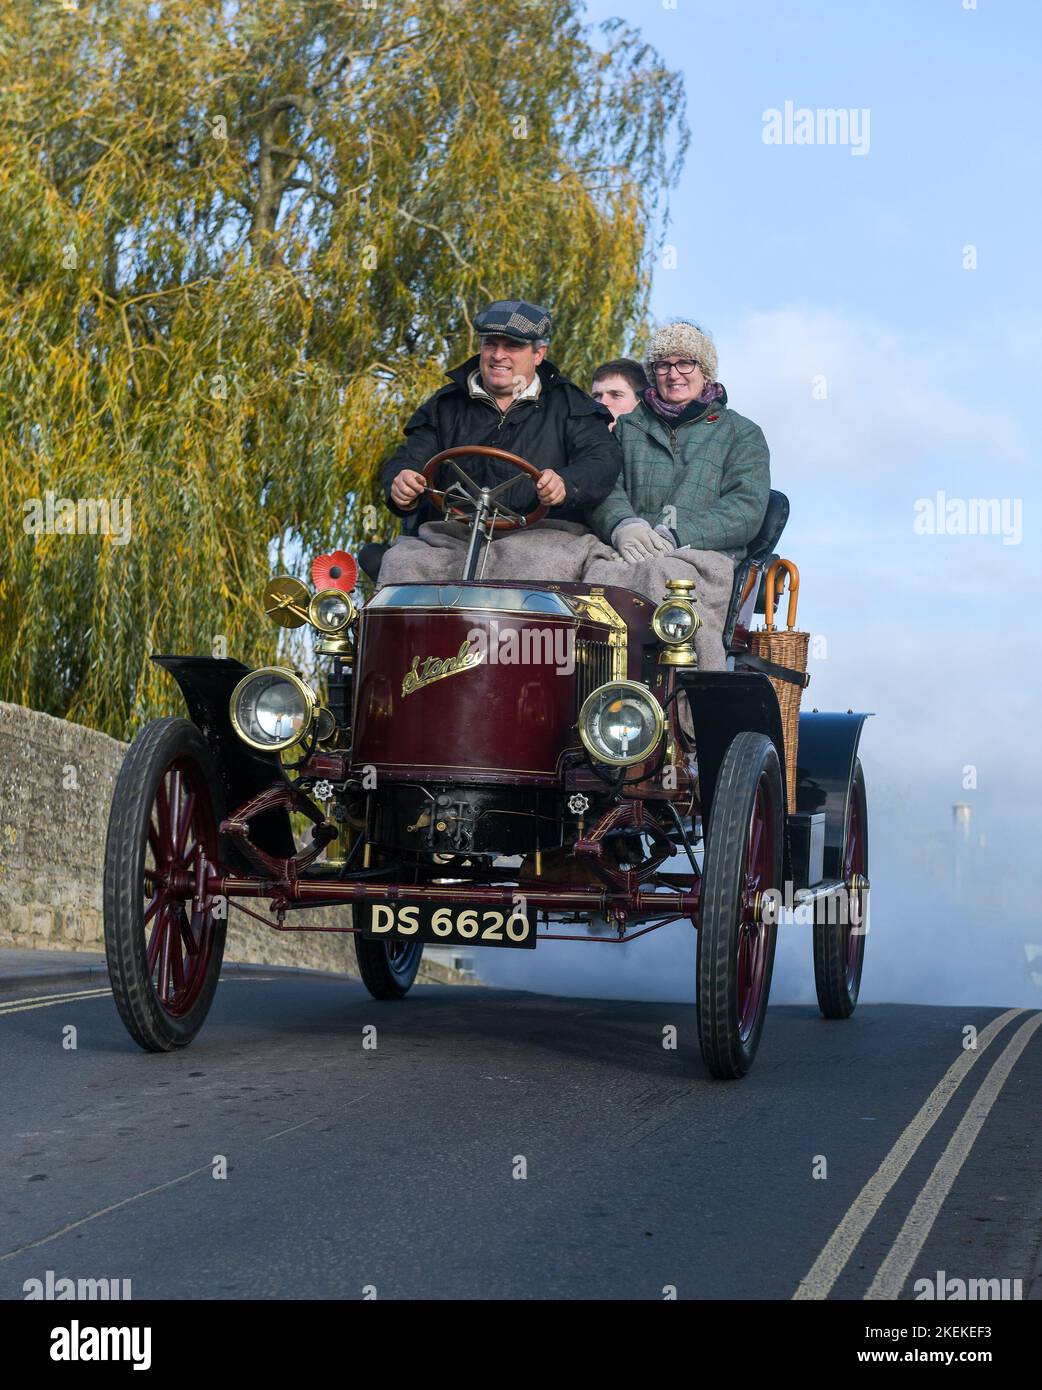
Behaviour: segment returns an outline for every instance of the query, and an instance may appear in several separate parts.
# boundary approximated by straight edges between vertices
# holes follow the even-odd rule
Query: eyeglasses
[[[657,361],[650,364],[653,372],[658,376],[667,376],[671,370],[675,370],[684,376],[690,376],[698,366],[698,362],[692,359],[682,359],[676,362]]]

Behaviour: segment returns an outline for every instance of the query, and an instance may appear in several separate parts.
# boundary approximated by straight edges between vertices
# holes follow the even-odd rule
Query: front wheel
[[[776,922],[764,905],[763,894],[781,886],[783,836],[783,796],[780,763],[774,743],[765,735],[749,731],[738,734],[727,749],[716,783],[706,839],[705,863],[701,887],[697,952],[697,1016],[702,1055],[712,1077],[733,1080],[744,1075],[752,1065],[764,1025],[776,946]]]
[[[396,1000],[405,996],[414,982],[425,947],[423,941],[382,941],[364,939],[360,930],[353,936],[360,976],[373,998],[380,1000]],[[354,907],[355,926],[362,927],[364,915],[371,912],[371,905],[360,903]]]
[[[199,1031],[213,1002],[223,958],[226,924],[223,902],[207,894],[196,897],[197,876],[218,864],[223,800],[207,744],[196,726],[184,718],[162,718],[149,723],[135,739],[123,763],[114,789],[106,845],[103,898],[106,957],[117,1010],[132,1038],[147,1051],[170,1051],[187,1045]]]

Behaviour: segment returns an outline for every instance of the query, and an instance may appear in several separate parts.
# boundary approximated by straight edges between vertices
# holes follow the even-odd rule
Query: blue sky
[[[800,623],[819,639],[808,703],[875,710],[863,743],[872,818],[873,928],[864,979],[864,997],[1042,1004],[1042,964],[1032,979],[1024,947],[1042,944],[1042,910],[1028,868],[1039,862],[1035,813],[1042,783],[1038,736],[1042,567],[1039,560],[1038,375],[1042,352],[1042,137],[1038,93],[1042,67],[1042,3],[1023,0],[863,0],[587,0],[588,20],[625,17],[684,75],[693,140],[670,210],[676,268],[653,268],[654,315],[690,315],[713,333],[731,406],[761,424],[771,447],[774,484],[789,494],[794,511],[781,548],[802,570]],[[637,969],[651,992],[686,998],[687,967],[677,975],[676,940],[650,938],[625,949],[576,947],[590,992],[629,992]],[[840,145],[766,145],[763,112],[795,107],[868,110],[870,140],[864,156]],[[995,499],[1020,508],[1022,537],[915,533],[916,503],[942,492],[950,500]],[[956,800],[973,807],[973,846],[961,902],[954,898],[944,865]],[[808,959],[792,967],[781,949],[778,999],[807,998]],[[550,947],[527,966],[547,988],[559,974],[560,959]],[[590,955],[626,955],[586,976]],[[977,269],[963,269],[965,246],[976,247]],[[1007,896],[1015,874],[1018,906]]]
[[[971,326],[986,332],[1009,320],[1037,318],[1042,288],[1038,243],[1042,157],[1037,99],[1042,47],[1042,7],[1033,0],[980,0],[976,10],[963,10],[961,0],[677,0],[675,10],[651,0],[587,0],[590,21],[618,15],[637,25],[670,65],[684,71],[693,141],[682,183],[673,198],[674,226],[684,254],[677,271],[657,274],[655,308],[668,312],[676,295],[693,297],[699,314],[723,331],[747,307],[766,308],[800,298],[840,312],[873,316],[908,333],[945,334],[969,343]],[[839,147],[777,147],[762,143],[762,112],[788,100],[809,108],[869,108],[871,141],[866,157]],[[969,242],[979,247],[979,269],[971,273],[961,268],[961,247]],[[1012,362],[1018,389],[1030,382]]]

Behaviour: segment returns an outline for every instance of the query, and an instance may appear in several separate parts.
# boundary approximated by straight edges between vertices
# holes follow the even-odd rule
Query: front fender
[[[151,659],[170,673],[178,683],[188,708],[189,717],[206,738],[223,791],[228,815],[258,793],[275,783],[288,781],[279,758],[250,748],[234,733],[229,714],[229,699],[237,683],[253,669],[236,660],[206,657],[154,655]],[[274,857],[290,857],[296,852],[288,814],[283,807],[263,813],[251,822],[251,837],[260,848]],[[256,875],[256,868],[243,860],[242,865],[249,874]]]

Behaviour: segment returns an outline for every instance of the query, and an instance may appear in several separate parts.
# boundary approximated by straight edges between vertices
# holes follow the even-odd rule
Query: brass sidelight
[[[696,667],[697,659],[694,644],[694,637],[702,622],[694,607],[693,598],[694,580],[671,578],[665,583],[670,595],[655,609],[652,620],[653,630],[664,646],[658,657],[658,664],[676,667]]]

